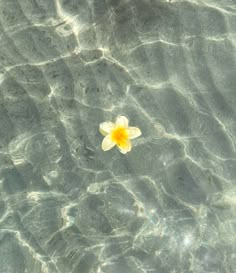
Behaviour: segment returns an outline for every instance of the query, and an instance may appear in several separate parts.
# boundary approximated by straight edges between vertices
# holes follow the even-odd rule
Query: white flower
[[[132,147],[130,139],[133,139],[141,135],[141,131],[139,128],[135,127],[129,127],[128,124],[129,123],[128,119],[124,116],[118,116],[115,123],[109,122],[104,122],[100,124],[100,130],[101,134],[105,136],[102,143],[102,148],[104,151],[108,151],[116,145],[117,145],[121,153],[125,154],[126,153],[130,151]]]

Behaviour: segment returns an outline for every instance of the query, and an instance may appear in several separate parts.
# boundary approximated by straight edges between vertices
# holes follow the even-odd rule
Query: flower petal
[[[114,147],[115,146],[115,142],[112,141],[111,136],[112,135],[108,135],[103,139],[102,143],[102,147],[103,151],[107,151]]]
[[[115,124],[111,122],[104,122],[100,124],[99,130],[101,134],[105,136],[109,134],[112,130],[113,128],[114,130]]]
[[[126,154],[127,152],[131,151],[132,146],[130,141],[128,140],[127,139],[126,143],[121,146],[122,145],[118,145],[118,147],[120,151],[122,154]]]
[[[118,116],[116,120],[116,125],[127,128],[128,126],[129,121],[127,117],[123,116]]]
[[[129,139],[133,139],[139,137],[142,133],[140,129],[136,127],[129,127],[128,129],[127,127],[128,137]]]

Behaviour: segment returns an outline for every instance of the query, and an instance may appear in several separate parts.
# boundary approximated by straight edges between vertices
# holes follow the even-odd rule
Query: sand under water
[[[110,0],[0,0],[0,273],[231,273],[236,272],[236,33],[236,2],[232,0]],[[102,151],[101,144],[103,138],[98,129],[101,122],[112,121],[120,114],[127,116],[131,125],[139,127],[142,131],[142,136],[134,140],[132,151],[124,155],[115,148],[107,152]]]

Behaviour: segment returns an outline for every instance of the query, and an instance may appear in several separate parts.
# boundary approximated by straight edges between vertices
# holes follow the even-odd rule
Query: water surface
[[[236,2],[228,0],[132,0],[23,0],[0,0],[0,273],[236,273],[236,53]],[[127,115],[132,126],[138,126],[143,132],[142,136],[133,142],[134,146],[130,153],[123,155],[116,149],[106,152],[101,151],[102,137],[98,130],[100,122],[114,120],[118,114]]]

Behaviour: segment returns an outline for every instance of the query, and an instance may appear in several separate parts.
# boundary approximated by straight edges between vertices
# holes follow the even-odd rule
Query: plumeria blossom
[[[102,148],[105,152],[111,149],[116,145],[117,145],[121,153],[125,154],[130,151],[131,151],[132,145],[130,139],[133,139],[140,136],[141,135],[141,131],[139,128],[135,127],[129,127],[129,120],[124,116],[118,116],[115,123],[111,122],[104,122],[100,124],[100,130],[101,134],[105,136],[102,143]]]

